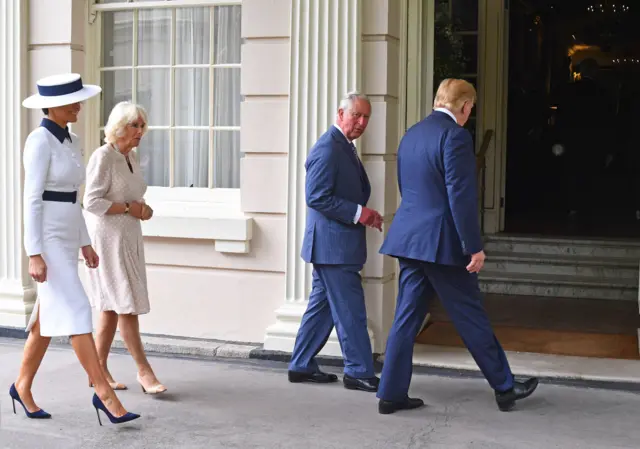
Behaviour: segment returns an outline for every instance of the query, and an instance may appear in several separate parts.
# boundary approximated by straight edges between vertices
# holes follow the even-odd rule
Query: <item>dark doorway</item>
[[[509,73],[505,232],[602,237],[640,237],[640,25],[640,3],[630,2],[571,0],[510,0]]]

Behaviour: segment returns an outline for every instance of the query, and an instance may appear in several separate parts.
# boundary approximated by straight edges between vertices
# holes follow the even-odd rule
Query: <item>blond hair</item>
[[[144,108],[140,105],[125,101],[123,101],[115,105],[110,114],[104,130],[106,143],[114,144],[118,138],[124,135],[125,129],[128,123],[130,123],[140,118],[146,123],[148,122],[147,114]],[[146,126],[143,131],[143,135],[147,132]]]
[[[466,80],[460,79],[449,78],[442,81],[439,86],[434,101],[434,108],[445,108],[455,113],[460,112],[464,104],[465,103],[470,101],[475,104],[477,96],[474,86]]]

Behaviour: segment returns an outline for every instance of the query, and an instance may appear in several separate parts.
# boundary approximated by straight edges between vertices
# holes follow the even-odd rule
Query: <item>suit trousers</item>
[[[338,338],[344,359],[344,373],[356,378],[372,378],[374,374],[372,349],[367,329],[367,319],[361,278],[359,273],[363,265],[326,265],[314,264],[311,292],[307,309],[303,316],[296,340],[289,369],[300,372],[315,372],[319,371],[315,357],[325,345],[335,324]]]
[[[387,343],[380,385],[377,396],[382,399],[392,401],[403,401],[407,397],[412,374],[413,351],[415,340],[428,311],[428,301],[437,295],[463,341],[492,388],[497,391],[508,391],[513,385],[513,376],[505,354],[499,342],[495,336],[483,305],[483,298],[478,284],[477,275],[469,273],[464,267],[436,264],[409,259],[399,258],[400,268],[399,291],[394,320]]]

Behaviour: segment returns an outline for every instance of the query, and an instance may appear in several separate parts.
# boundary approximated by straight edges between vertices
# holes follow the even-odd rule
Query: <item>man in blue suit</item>
[[[308,210],[301,258],[313,265],[312,291],[297,336],[288,372],[289,382],[305,382],[328,383],[337,381],[337,375],[320,372],[315,357],[326,343],[335,324],[344,360],[343,384],[346,388],[371,392],[377,391],[379,380],[374,374],[372,349],[367,329],[366,311],[360,273],[367,258],[366,237],[366,226],[381,230],[382,218],[379,213],[366,207],[371,191],[368,177],[352,142],[363,134],[367,126],[371,112],[370,102],[363,94],[350,93],[341,101],[335,125],[323,134],[311,149],[305,164],[306,174],[305,193]]]
[[[515,401],[529,396],[537,388],[538,380],[533,378],[523,382],[515,381],[504,352],[494,333],[484,308],[477,275],[483,266],[485,258],[478,217],[476,165],[472,137],[463,127],[470,115],[476,99],[475,87],[463,80],[447,79],[439,86],[434,103],[434,112],[408,130],[398,148],[398,181],[402,200],[380,252],[398,258],[400,266],[399,289],[394,320],[387,344],[379,391],[378,413],[387,414],[403,409],[413,409],[424,405],[422,400],[408,396],[412,370],[412,358],[415,339],[428,311],[428,300],[437,295],[467,347],[495,393],[499,410],[508,411],[515,405]]]

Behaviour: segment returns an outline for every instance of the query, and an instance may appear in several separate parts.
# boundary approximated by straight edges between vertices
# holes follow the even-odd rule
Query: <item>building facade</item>
[[[291,350],[310,287],[310,268],[299,257],[305,221],[304,163],[309,147],[334,121],[339,99],[345,92],[357,89],[370,96],[373,111],[368,130],[356,144],[373,186],[370,206],[380,211],[389,225],[397,206],[395,151],[406,122],[407,0],[170,0],[166,1],[10,0],[2,4],[0,31],[0,116],[0,243],[0,327],[24,328],[36,297],[36,287],[28,275],[28,263],[22,248],[22,145],[29,131],[38,125],[42,114],[22,108],[21,101],[34,91],[37,79],[59,72],[80,72],[85,83],[99,84],[104,90],[99,98],[88,100],[73,130],[82,140],[85,159],[101,144],[102,130],[113,104],[126,99],[143,104],[149,115],[149,131],[137,152],[149,186],[146,201],[154,207],[155,217],[143,225],[152,312],[140,319],[143,333],[265,344],[265,349]],[[371,338],[375,352],[382,352],[393,316],[396,288],[396,261],[377,254],[384,234],[368,231],[369,258],[363,272]],[[324,353],[339,355],[338,341],[333,334]]]

